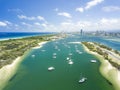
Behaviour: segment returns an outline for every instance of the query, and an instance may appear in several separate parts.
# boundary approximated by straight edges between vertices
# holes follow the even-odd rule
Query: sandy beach
[[[0,69],[0,81],[3,81],[1,82],[0,83],[0,90],[2,90],[10,79],[15,73],[17,69],[17,68],[19,65],[19,64],[22,60],[21,56],[20,58],[19,56],[17,59],[16,57],[16,61],[15,59],[12,64],[8,65],[5,66]]]
[[[90,51],[89,50],[86,46],[83,45],[83,46],[86,52],[87,51],[89,53],[95,55],[98,59],[99,57],[100,63],[101,61],[100,70],[101,74],[112,84],[115,89],[116,90],[120,90],[120,84],[119,86],[120,80],[120,71],[114,67],[106,60],[104,60],[102,56],[94,52]]]
[[[0,71],[0,90],[4,90],[3,89],[7,84],[11,78],[13,75],[14,77],[15,72],[16,74],[17,69],[22,61],[25,55],[26,54],[30,52],[28,51],[26,52],[24,52],[26,53],[22,56],[15,59],[12,64],[7,65],[1,68]],[[41,48],[43,44],[48,43],[46,42],[42,42],[38,43],[38,46],[36,47],[31,48],[34,49]]]
[[[37,49],[43,47],[41,46],[48,42],[45,41],[43,42],[38,43],[38,46],[31,48],[33,49]]]

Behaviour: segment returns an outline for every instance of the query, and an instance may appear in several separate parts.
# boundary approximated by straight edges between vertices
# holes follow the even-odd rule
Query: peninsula
[[[87,52],[94,55],[99,58],[100,62],[101,62],[100,71],[103,76],[108,80],[111,85],[114,85],[112,86],[116,89],[114,90],[120,90],[120,84],[119,86],[120,80],[120,76],[119,78],[120,74],[120,52],[116,50],[114,50],[111,48],[107,46],[103,45],[99,43],[93,42],[82,42],[82,43],[84,47]]]
[[[0,83],[0,90],[3,90],[6,85],[11,79],[15,74],[19,65],[23,59],[26,54],[28,54],[30,49],[33,49],[40,48],[42,44],[43,44],[49,41],[63,38],[67,35],[55,34],[49,34],[51,35],[38,36],[34,36],[23,38],[16,39],[12,39],[1,41],[0,42],[0,53],[1,51],[0,56],[0,81],[3,81],[1,82]]]

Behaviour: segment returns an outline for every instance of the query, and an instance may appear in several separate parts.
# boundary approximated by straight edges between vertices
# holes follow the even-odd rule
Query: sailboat
[[[82,83],[84,82],[88,79],[86,77],[82,77],[82,76],[81,74],[81,79],[77,82]]]

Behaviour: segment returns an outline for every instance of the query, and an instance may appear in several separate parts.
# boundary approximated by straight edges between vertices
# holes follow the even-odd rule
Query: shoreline
[[[13,75],[14,77],[14,75],[16,72],[20,64],[23,60],[24,56],[26,56],[27,52],[28,54],[31,49],[36,49],[41,48],[46,42],[47,44],[47,41],[43,41],[39,43],[38,42],[38,46],[34,47],[29,50],[25,52],[23,56],[20,56],[18,57],[14,60],[13,61],[11,64],[3,66],[0,70],[0,81],[3,81],[1,82],[0,83],[0,90],[3,90],[4,88],[7,84],[11,78]]]
[[[84,50],[88,52],[88,53],[96,56],[99,60],[101,62],[100,69],[99,68],[101,75],[102,73],[102,76],[110,82],[115,89],[116,90],[120,90],[120,84],[119,86],[120,80],[120,76],[119,78],[120,74],[120,71],[114,67],[106,60],[104,60],[102,56],[96,53],[89,50],[86,46],[82,44],[84,48]]]
[[[13,63],[2,67],[0,70],[0,81],[3,81],[1,82],[0,83],[0,90],[2,90],[6,85],[8,81],[9,83],[10,78],[14,75],[18,67],[22,60],[22,57],[19,57],[17,58],[12,62]]]

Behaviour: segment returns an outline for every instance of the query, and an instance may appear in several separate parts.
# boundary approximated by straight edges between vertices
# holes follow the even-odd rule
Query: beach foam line
[[[82,44],[86,52],[87,51],[89,53],[95,55],[98,59],[99,57],[99,61],[101,62],[100,68],[100,72],[102,75],[104,77],[112,84],[115,89],[116,90],[120,90],[120,84],[119,86],[120,82],[120,71],[114,67],[106,60],[104,60],[102,56],[96,53],[89,50],[86,46]]]

